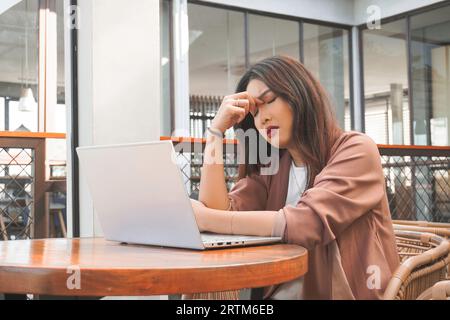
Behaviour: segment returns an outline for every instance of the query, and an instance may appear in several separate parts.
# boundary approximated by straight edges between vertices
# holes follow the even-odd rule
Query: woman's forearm
[[[213,135],[208,135],[204,153],[204,164],[201,170],[201,175],[199,191],[199,200],[209,208],[227,210],[229,206],[228,192],[225,180],[223,161],[223,140]]]
[[[204,208],[199,216],[198,222],[201,230],[216,233],[241,235],[258,236],[283,236],[285,225],[284,215],[282,210],[278,211],[228,211]]]

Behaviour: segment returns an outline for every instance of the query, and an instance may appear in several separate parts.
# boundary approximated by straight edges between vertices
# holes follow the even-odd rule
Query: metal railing
[[[386,190],[389,202],[391,212],[393,219],[406,220],[418,220],[436,222],[450,222],[450,181],[449,177],[450,169],[450,147],[404,146],[395,146],[379,145],[380,152],[386,183]]]
[[[46,180],[46,139],[65,139],[65,134],[56,134],[20,132],[0,132],[0,240],[8,240],[42,238],[46,238],[52,235],[59,236],[66,234],[64,218],[61,213],[65,210],[65,179],[51,180]],[[62,228],[65,232],[53,232],[56,226]],[[54,202],[59,206],[53,206]]]
[[[193,137],[198,138],[202,138],[205,131],[207,127],[209,127],[211,122],[218,110],[222,100],[224,98],[220,96],[212,96],[190,95],[190,132]]]
[[[386,183],[386,191],[392,216],[394,219],[409,220],[420,220],[438,222],[450,222],[450,147],[435,147],[378,145]],[[202,154],[205,143],[205,139],[175,138],[173,142],[177,151],[177,157],[183,159],[185,165],[180,167],[184,175],[187,191],[193,199],[198,197],[200,177],[200,168],[202,164]],[[224,164],[228,188],[231,189],[237,180],[238,171],[236,147],[229,146],[237,144],[236,140],[225,140],[224,153]]]
[[[18,148],[0,147],[0,208],[1,212],[0,217],[0,235],[2,240],[32,238],[34,233],[31,227],[33,223],[33,214],[34,202],[33,191],[35,188],[35,182],[33,175],[35,164],[35,153],[33,148]]]
[[[205,139],[197,138],[187,138],[161,137],[162,140],[166,140],[171,139],[176,151],[177,163],[182,172],[185,183],[186,189],[190,197],[197,199],[199,190],[200,180],[200,169],[203,164],[203,153],[205,145]],[[230,190],[236,182],[238,177],[237,146],[237,141],[232,139],[224,139],[224,153],[223,160],[227,185]]]
[[[52,208],[56,215],[51,215],[52,209],[48,204],[61,202],[65,195],[65,180],[50,181],[45,179],[45,136],[36,137],[0,136],[0,240],[43,238],[51,236],[63,236],[63,232],[51,232],[54,227],[65,223],[60,210],[63,205]],[[437,222],[450,222],[450,147],[402,146],[378,145],[386,183],[386,192],[389,202],[390,210],[393,218],[403,220],[421,220]],[[187,190],[192,198],[197,198],[200,184],[200,171],[203,161],[204,139],[184,138],[161,138],[171,139],[177,150],[177,159],[184,176]],[[231,189],[237,181],[238,174],[237,153],[237,140],[227,139],[224,142],[224,165],[228,188]],[[63,196],[51,202],[51,192]]]

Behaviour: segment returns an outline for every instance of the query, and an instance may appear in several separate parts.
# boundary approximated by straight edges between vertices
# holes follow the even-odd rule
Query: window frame
[[[54,56],[57,54],[57,38],[49,35],[50,34],[57,35],[57,26],[56,19],[48,19],[48,12],[51,11],[56,15],[56,0],[38,0],[37,24],[38,26],[38,81],[36,86],[38,94],[37,104],[38,112],[37,126],[39,130],[31,132],[47,132],[47,109],[48,101],[47,97],[54,95],[52,99],[58,105],[58,99],[56,95],[57,89],[57,81],[56,77],[57,71],[57,59],[53,59],[49,56],[48,51],[49,48],[55,48]],[[5,100],[5,130],[0,131],[1,132],[10,132],[11,130],[6,125],[9,120],[9,116],[7,113],[7,101],[18,101],[18,98],[9,96],[2,96]],[[50,83],[49,73],[55,75],[54,83]],[[60,18],[64,19],[64,16]]]
[[[450,7],[450,2],[444,1],[420,8],[412,10],[388,17],[384,18],[380,20],[381,25],[405,19],[407,65],[408,93],[409,125],[410,145],[415,145],[414,138],[414,102],[412,98],[413,97],[412,64],[411,27],[411,18],[418,15],[441,8]],[[364,65],[363,58],[364,54],[363,41],[363,32],[368,29],[367,23],[364,23],[357,26],[359,33],[358,50],[360,58],[360,71],[359,69],[360,77],[361,107],[361,117],[362,131],[365,132],[365,107],[364,76]],[[431,145],[431,133],[430,118],[429,116],[427,127],[429,132],[427,132],[427,145]]]
[[[331,22],[326,21],[274,13],[258,10],[238,7],[236,6],[220,4],[216,3],[204,2],[200,0],[187,0],[187,3],[220,9],[239,12],[244,14],[244,35],[245,63],[247,70],[251,64],[249,64],[250,58],[249,41],[248,16],[249,14],[291,21],[298,22],[299,26],[299,53],[300,61],[304,64],[304,53],[303,48],[304,32],[304,23],[313,24],[321,26],[343,29],[348,32],[348,41],[349,77],[349,97],[350,119],[350,129],[355,131],[355,105],[353,88],[354,86],[354,80],[353,73],[354,69],[353,62],[353,56],[352,52],[353,38],[352,30],[354,26],[350,25]]]

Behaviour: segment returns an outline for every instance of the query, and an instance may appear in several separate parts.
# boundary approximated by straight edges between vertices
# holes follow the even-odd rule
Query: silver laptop
[[[98,215],[105,239],[127,243],[142,244],[197,249],[201,250],[215,248],[261,244],[278,242],[282,239],[278,237],[264,237],[205,234],[199,232],[189,197],[186,191],[182,174],[177,164],[175,151],[171,141],[157,141],[155,142],[85,147],[77,148],[81,171],[85,175],[95,210]]]

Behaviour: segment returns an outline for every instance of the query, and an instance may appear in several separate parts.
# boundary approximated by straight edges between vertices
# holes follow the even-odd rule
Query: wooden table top
[[[114,296],[127,295],[132,296],[210,292],[260,287],[284,282],[300,277],[307,272],[307,250],[300,246],[281,244],[201,251],[138,245],[122,245],[116,242],[107,241],[102,238],[82,238],[80,239],[56,239],[0,241],[0,293],[23,293],[68,296]]]

